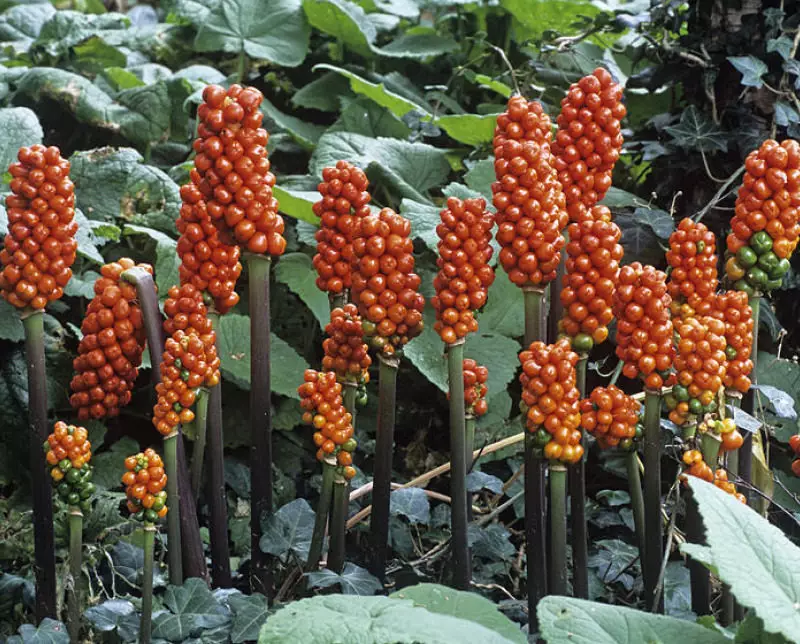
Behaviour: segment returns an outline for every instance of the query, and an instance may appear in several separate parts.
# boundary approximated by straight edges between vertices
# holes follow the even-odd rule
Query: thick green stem
[[[327,560],[327,567],[337,573],[341,573],[345,562],[345,545],[346,523],[349,505],[349,483],[342,477],[336,475],[333,486],[333,494],[330,518],[330,543]]]
[[[570,516],[572,536],[573,574],[573,596],[588,599],[589,592],[588,581],[588,540],[585,507],[586,500],[585,483],[585,457],[582,457],[579,461],[568,468],[568,481],[570,496]],[[586,397],[586,371],[588,356],[582,354],[576,366],[577,385],[581,398]],[[585,449],[585,436],[582,440]]]
[[[566,466],[560,463],[550,464],[550,510],[551,516],[550,561],[551,565],[549,594],[556,595],[567,595],[567,570],[566,549],[567,533],[566,498],[567,470]]]
[[[690,557],[688,564],[690,575],[691,600],[692,610],[699,616],[711,614],[711,591],[709,570],[700,562]],[[687,541],[696,544],[705,544],[705,539],[702,521],[695,499],[690,495],[686,502],[686,523],[685,530]]]
[[[151,524],[146,524],[144,528],[144,556],[142,586],[142,603],[139,640],[140,644],[149,644],[151,640],[152,606],[153,602],[153,578],[154,556],[154,544],[156,531],[156,527]],[[172,507],[168,515],[172,513]]]
[[[536,612],[537,603],[547,594],[547,544],[545,520],[547,511],[546,500],[545,464],[539,456],[533,434],[526,432],[525,439],[524,483],[525,495],[525,519],[528,609],[529,623],[529,633],[538,632],[538,622]]]
[[[319,502],[317,508],[315,520],[306,568],[307,571],[316,571],[322,554],[325,534],[331,507],[336,466],[335,458],[329,457],[322,463],[322,483]]]
[[[343,292],[338,294],[331,294],[329,297],[330,308],[332,312],[335,308],[343,308],[347,301],[346,294]]]
[[[745,484],[742,488],[742,492],[747,498],[748,504],[752,505],[754,495],[749,488],[752,481],[752,448],[753,436],[751,432],[745,432],[743,444],[739,450],[739,475]],[[757,383],[758,338],[760,310],[760,296],[750,297],[750,303],[754,325],[753,330],[753,339],[751,353],[751,359],[753,363],[753,368],[750,377],[753,384]],[[755,408],[755,391],[752,389],[746,393],[742,402],[741,409],[754,416]]]
[[[645,520],[644,501],[641,480],[641,476],[637,451],[631,450],[625,456],[630,496],[634,521],[635,531],[639,552],[640,562],[644,562],[645,558],[646,541],[645,534]]]
[[[270,258],[260,255],[250,255],[248,259],[250,308],[251,348],[250,418],[251,426],[250,470],[251,475],[251,588],[255,592],[260,592],[271,599],[272,587],[270,559],[260,548],[262,518],[272,512],[273,500],[271,395],[270,352]]]
[[[525,324],[524,347],[527,350],[532,342],[539,340],[545,342],[544,326],[543,322],[542,309],[544,290],[539,287],[528,286],[523,288],[524,298]]]
[[[237,75],[239,83],[246,84],[247,80],[248,62],[248,58],[246,53],[242,50],[239,55],[237,61]]]
[[[451,544],[453,555],[453,583],[456,588],[469,589],[472,575],[467,532],[468,521],[466,480],[467,470],[463,362],[464,342],[447,345],[447,356],[449,381],[450,429],[450,454],[451,468],[450,475],[451,497]]]
[[[47,466],[42,446],[47,438],[47,389],[44,342],[43,311],[35,311],[23,316],[28,392],[28,428],[29,448],[33,505],[36,600],[35,610],[37,623],[47,617],[56,619],[56,579],[51,487],[47,471]]]
[[[465,417],[465,453],[467,473],[469,474],[472,470],[475,462],[473,459],[475,432],[476,418],[468,413]],[[473,519],[473,511],[472,506],[473,494],[467,493],[467,516],[470,523]]]
[[[624,365],[624,360],[619,360],[616,366],[611,378],[609,382],[609,386],[616,384],[622,372]]]
[[[399,363],[398,358],[379,355],[379,390],[378,423],[376,433],[372,501],[372,512],[370,528],[373,553],[370,571],[382,581],[385,576],[385,566],[388,548],[390,505],[392,459],[394,436],[396,395],[396,380]]]
[[[200,489],[202,484],[202,479],[206,446],[209,397],[209,391],[205,389],[201,389],[197,397],[195,414],[194,427],[195,439],[192,453],[191,474],[191,487],[195,504],[199,498]]]
[[[79,641],[81,621],[81,611],[80,590],[82,559],[82,541],[83,515],[78,507],[69,507],[69,534],[70,538],[69,557],[69,563],[70,579],[68,584],[67,605],[67,628],[71,641],[75,642]]]
[[[658,602],[655,601],[657,585],[663,557],[663,526],[661,512],[661,447],[660,424],[661,392],[646,390],[645,397],[644,441],[644,462],[645,473],[644,487],[646,548],[645,555],[642,565],[645,589],[645,603],[654,612],[663,613],[663,593],[659,593]]]
[[[548,301],[549,305],[548,316],[548,338],[556,338],[558,334],[559,323],[564,316],[564,307],[561,301],[560,297],[563,286],[563,280],[566,273],[566,253],[562,251],[555,279],[548,286]],[[563,234],[568,243],[568,236],[565,230]]]
[[[177,445],[180,437],[176,431],[164,438],[164,456],[165,470],[167,477],[167,497],[169,501],[169,511],[167,515],[169,579],[172,585],[182,585],[183,581],[182,548],[180,521],[180,504],[178,486]]]

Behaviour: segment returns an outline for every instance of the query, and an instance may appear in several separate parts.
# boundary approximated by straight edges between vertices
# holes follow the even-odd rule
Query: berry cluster
[[[463,359],[463,366],[464,390],[466,409],[466,414],[478,417],[485,415],[488,410],[488,404],[486,400],[488,373],[488,368],[484,366],[478,365],[476,361],[472,359]]]
[[[328,337],[323,341],[324,356],[322,360],[323,371],[334,371],[339,382],[354,382],[360,384],[365,384],[369,382],[369,374],[368,369],[372,362],[368,352],[368,346],[363,342],[362,329],[362,321],[355,304],[349,303],[342,308],[337,308],[331,311],[331,321],[325,328],[325,332]]]
[[[717,411],[716,397],[721,388],[727,367],[725,325],[723,321],[710,317],[690,317],[675,322],[675,328],[678,338],[674,366],[677,372],[677,381],[667,402],[670,412],[669,417],[672,422],[681,425],[703,414]]]
[[[569,242],[566,246],[566,271],[560,296],[564,309],[564,317],[560,323],[562,330],[572,338],[572,348],[580,353],[586,353],[596,344],[602,343],[608,336],[608,325],[613,318],[612,299],[619,272],[619,264],[624,252],[620,244],[621,232],[618,226],[610,221],[610,211],[602,206],[595,206],[592,210],[597,213],[597,217],[568,225]]]
[[[199,387],[215,387],[220,380],[219,370],[220,360],[217,355],[215,343],[216,337],[200,292],[189,283],[179,287],[173,285],[164,304],[164,310],[167,317],[163,325],[168,336],[160,366],[161,382],[155,387],[159,398],[154,408],[153,424],[161,434],[168,435],[181,423],[193,422],[194,414],[191,408],[195,401]]]
[[[119,409],[129,403],[145,346],[145,337],[141,310],[138,304],[136,290],[133,285],[121,279],[121,273],[136,266],[130,258],[122,258],[117,261],[104,265],[94,287],[95,296],[88,306],[81,326],[82,338],[78,347],[78,355],[72,363],[76,374],[69,383],[72,393],[70,400],[71,406],[78,411],[78,419],[113,417],[118,415]],[[152,273],[151,266],[142,264],[138,266]]]
[[[600,447],[604,449],[618,446],[624,449],[631,449],[634,440],[637,436],[637,426],[641,406],[639,402],[614,385],[606,387],[596,387],[586,399],[580,402],[581,422],[582,427],[596,438]]]
[[[616,355],[624,361],[623,374],[631,379],[641,375],[647,388],[656,391],[673,383],[672,363],[675,350],[673,343],[673,325],[670,315],[671,298],[667,292],[666,275],[649,265],[643,267],[638,261],[620,268],[618,285],[613,294],[613,309],[617,322],[617,342]]]
[[[351,286],[351,275],[353,255],[353,238],[354,220],[362,218],[370,214],[369,203],[372,197],[367,190],[369,183],[365,173],[347,161],[338,161],[335,167],[324,168],[322,175],[323,181],[317,186],[322,199],[313,205],[313,211],[320,219],[320,229],[314,234],[317,241],[317,253],[313,259],[313,265],[319,275],[316,282],[319,289],[336,295]]]
[[[121,479],[126,488],[127,508],[135,520],[151,524],[156,524],[157,520],[166,516],[168,511],[167,504],[167,494],[165,490],[167,479],[162,459],[151,447],[144,451],[125,459],[125,472]]]
[[[522,387],[522,401],[526,409],[526,423],[528,430],[535,435],[535,442],[538,447],[543,447],[545,458],[570,463],[578,462],[583,455],[580,407],[580,395],[576,385],[576,365],[579,359],[577,354],[571,350],[569,340],[563,338],[548,346],[539,341],[532,343],[529,349],[520,353],[519,358],[522,365],[520,380]]]
[[[92,457],[91,444],[88,440],[88,431],[84,428],[70,425],[58,420],[54,426],[54,430],[43,445],[53,484],[60,499],[71,507],[78,507],[84,511],[91,511],[91,498],[96,488],[92,482],[92,468],[89,463]]]
[[[623,142],[620,121],[626,116],[626,108],[621,101],[623,93],[622,87],[615,83],[607,70],[598,67],[593,73],[582,78],[571,85],[565,98],[561,102],[561,111],[557,119],[558,130],[552,147],[559,180],[563,187],[570,221],[579,222],[591,217],[591,208],[601,200],[611,185],[613,168],[619,157]]]
[[[727,237],[728,258],[725,265],[727,276],[737,290],[745,291],[749,295],[756,291],[769,291],[779,287],[789,267],[789,258],[797,245],[800,234],[800,225],[797,205],[800,200],[800,145],[796,140],[788,139],[779,144],[773,140],[766,140],[758,150],[750,153],[745,162],[746,171],[735,205],[735,214],[731,221],[732,232]]]
[[[492,184],[493,199],[498,227],[496,238],[502,248],[498,258],[512,282],[518,285],[545,285],[554,279],[560,259],[560,251],[564,244],[562,232],[568,221],[565,198],[554,167],[550,148],[551,122],[538,102],[529,102],[521,96],[510,98],[506,111],[498,116],[494,137],[495,171],[497,181]]]
[[[789,440],[789,444],[791,449],[794,454],[794,460],[792,461],[791,468],[794,475],[800,477],[800,434],[791,436]]]
[[[708,302],[718,287],[717,269],[716,240],[714,234],[703,224],[685,217],[668,239],[670,247],[666,254],[666,258],[669,265],[668,291],[672,299],[671,307],[673,318],[686,316],[681,313],[688,313],[701,307],[703,302]],[[690,310],[681,310],[681,303],[689,304]],[[706,313],[701,310],[697,313]]]
[[[0,256],[0,295],[16,308],[44,309],[49,302],[59,299],[72,274],[71,267],[76,258],[77,244],[75,237],[78,227],[74,219],[74,186],[69,178],[70,162],[62,158],[58,147],[36,145],[19,149],[18,161],[9,166],[11,193],[6,198],[8,230]]]
[[[363,319],[362,327],[372,346],[386,355],[392,355],[420,333],[423,327],[422,312],[424,305],[424,298],[418,291],[421,282],[420,278],[414,271],[413,243],[410,237],[410,222],[390,209],[384,207],[377,216],[372,214],[358,220],[354,228],[353,250],[352,297]]]
[[[725,322],[725,330],[726,346],[725,351],[728,364],[723,380],[723,384],[727,389],[745,393],[750,389],[751,381],[749,376],[754,366],[751,355],[754,327],[752,310],[749,304],[747,294],[741,291],[725,291],[716,295],[710,315]]]
[[[479,328],[473,312],[483,307],[487,300],[488,288],[494,281],[494,269],[488,264],[493,252],[490,242],[494,218],[486,209],[485,200],[481,198],[462,200],[450,196],[447,201],[447,208],[440,212],[441,223],[437,225],[436,232],[439,237],[437,265],[439,270],[434,280],[435,296],[430,300],[437,317],[434,328],[445,343],[451,344]]]
[[[704,462],[702,454],[699,450],[690,450],[683,453],[683,461],[686,466],[685,474],[694,476],[713,484],[719,488],[732,495],[742,503],[747,504],[746,497],[742,494],[737,492],[734,484],[728,480],[727,473],[724,469],[717,469],[715,472],[708,464]]]
[[[336,379],[336,374],[332,372],[324,373],[309,369],[304,372],[304,383],[297,389],[300,396],[304,422],[312,425],[315,429],[313,436],[314,443],[318,447],[317,458],[321,463],[329,455],[335,456],[338,472],[347,480],[352,479],[357,472],[352,465],[353,459],[352,454],[357,447],[352,424],[352,416],[344,407],[342,395],[342,386]]]

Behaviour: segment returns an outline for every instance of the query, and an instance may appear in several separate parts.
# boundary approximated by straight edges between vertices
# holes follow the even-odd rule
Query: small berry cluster
[[[725,351],[728,364],[723,383],[727,389],[745,393],[749,390],[751,385],[750,374],[754,366],[751,354],[754,328],[753,313],[748,301],[747,294],[741,291],[725,291],[716,295],[710,315],[725,322],[725,330],[726,346]]]
[[[703,224],[685,217],[668,239],[670,247],[666,254],[666,258],[669,265],[668,291],[672,299],[671,307],[673,318],[684,317],[694,311],[705,315],[701,303],[710,301],[718,286],[717,269],[716,240],[714,234]],[[683,303],[688,304],[688,309],[680,309]]]
[[[582,400],[580,404],[581,420],[582,427],[596,438],[600,447],[604,449],[617,446],[627,450],[632,448],[634,439],[637,438],[637,427],[641,406],[639,402],[614,385],[606,387],[597,387],[593,390],[588,398]]]
[[[84,428],[70,425],[58,420],[54,426],[54,430],[43,445],[52,482],[60,499],[69,506],[79,508],[83,511],[91,511],[91,498],[96,488],[92,482],[92,468],[89,463],[92,457],[91,444],[88,440],[88,431]]]
[[[642,266],[638,261],[620,268],[618,285],[613,294],[613,309],[617,322],[617,342],[616,355],[624,361],[623,374],[630,379],[642,375],[646,388],[657,391],[663,387],[672,385],[675,379],[672,366],[675,349],[673,343],[673,325],[670,315],[671,299],[667,291],[666,275],[651,266]]]
[[[368,346],[363,342],[362,329],[362,321],[355,304],[349,303],[342,308],[335,308],[331,313],[331,320],[325,328],[325,332],[328,337],[323,341],[324,356],[322,360],[323,371],[334,371],[339,382],[354,382],[360,385],[369,382],[369,368],[372,362],[368,352]]]
[[[494,269],[488,264],[493,252],[491,245],[491,230],[494,224],[494,216],[486,210],[486,201],[482,198],[462,200],[450,196],[447,201],[447,208],[440,212],[441,223],[437,225],[436,232],[439,237],[437,265],[439,270],[434,280],[435,296],[430,300],[437,317],[434,328],[445,343],[451,344],[479,328],[473,312],[483,307],[487,300],[488,288],[494,281]]]
[[[317,186],[322,199],[313,205],[313,211],[320,219],[320,227],[314,236],[317,241],[317,253],[313,259],[313,265],[319,275],[316,282],[318,288],[333,295],[351,287],[351,277],[353,254],[353,239],[354,221],[370,214],[369,203],[372,195],[367,191],[369,183],[365,173],[347,161],[338,161],[335,167],[325,168],[322,173],[323,181]]]
[[[162,459],[151,447],[144,451],[125,459],[125,472],[121,479],[126,488],[127,508],[135,520],[154,525],[160,518],[164,518],[168,514],[167,501],[167,494],[165,490],[167,479]]]
[[[0,255],[0,295],[16,308],[44,309],[48,303],[62,297],[64,288],[71,278],[71,267],[76,258],[77,244],[75,237],[78,227],[74,219],[74,186],[69,178],[70,162],[62,158],[58,147],[37,145],[19,148],[18,161],[9,166],[11,194],[6,197],[8,229]]]
[[[732,232],[727,237],[728,258],[725,267],[727,276],[737,290],[743,290],[750,295],[755,291],[769,291],[779,287],[789,267],[789,259],[800,238],[800,216],[797,205],[800,200],[800,145],[796,140],[788,139],[780,143],[773,140],[766,140],[759,149],[750,153],[745,162],[746,171],[735,205],[735,214],[731,221]]]
[[[342,395],[342,386],[336,379],[336,374],[332,372],[324,373],[309,369],[304,372],[304,382],[298,389],[303,411],[303,421],[315,428],[313,439],[318,448],[317,459],[322,463],[329,454],[335,457],[338,471],[345,479],[350,480],[355,476],[356,470],[352,465],[353,459],[352,454],[357,447],[352,424],[352,416],[344,407]]]
[[[592,74],[585,76],[571,85],[566,96],[561,102],[561,111],[557,119],[558,130],[552,147],[559,181],[563,185],[570,222],[579,222],[591,217],[591,208],[603,199],[612,182],[612,171],[619,157],[623,142],[620,121],[626,116],[626,108],[621,101],[623,93],[622,87],[614,82],[609,72],[598,67]]]
[[[683,453],[683,462],[687,467],[685,471],[686,475],[694,476],[713,484],[719,488],[732,495],[742,503],[747,504],[746,497],[742,494],[737,492],[734,484],[728,480],[727,473],[724,469],[717,469],[715,472],[708,464],[704,462],[702,454],[699,450],[690,450]]]
[[[519,286],[529,285],[544,286],[555,278],[564,241],[561,233],[568,221],[565,198],[554,167],[550,149],[551,133],[550,119],[543,111],[541,104],[516,96],[509,99],[507,111],[498,116],[494,137],[495,167],[496,182],[492,184],[493,199],[498,227],[496,238],[502,248],[498,258],[513,283]]]
[[[390,209],[384,207],[377,216],[372,214],[358,220],[354,228],[353,250],[352,297],[363,319],[362,328],[372,347],[386,355],[392,355],[423,330],[422,311],[424,307],[424,298],[418,291],[421,282],[420,278],[414,271],[413,243],[410,237],[410,222]]]
[[[135,263],[130,258],[122,258],[117,261],[104,265],[94,287],[95,296],[89,304],[81,326],[82,338],[78,347],[78,355],[73,361],[73,367],[76,372],[70,383],[71,392],[70,403],[78,412],[79,419],[114,417],[118,415],[120,408],[129,403],[145,346],[145,337],[141,310],[138,304],[135,286],[121,279],[122,272],[134,267]],[[142,264],[138,266],[152,273],[152,267]]]
[[[485,415],[488,410],[488,404],[486,399],[488,374],[488,368],[484,366],[478,365],[476,361],[472,359],[463,359],[464,392],[466,408],[466,414],[478,417]]]
[[[569,340],[562,338],[554,344],[547,345],[539,341],[532,343],[529,349],[518,354],[523,369],[519,379],[522,385],[522,401],[526,409],[526,423],[528,431],[534,434],[537,447],[543,448],[545,458],[574,464],[583,457],[580,405],[580,395],[576,385],[576,367],[579,357],[571,349]]]
[[[216,337],[201,294],[191,283],[179,287],[173,285],[164,304],[164,310],[167,317],[163,325],[168,336],[160,366],[161,382],[155,387],[159,398],[154,408],[153,424],[162,435],[169,435],[179,424],[193,422],[194,414],[191,408],[195,401],[199,387],[215,387],[220,381],[219,367],[220,363],[215,347]]]
[[[794,475],[800,477],[800,434],[790,436],[789,444],[792,451],[794,455],[794,460],[792,461],[791,468]]]
[[[566,246],[567,258],[560,299],[564,309],[564,317],[559,324],[564,332],[572,338],[572,348],[580,353],[586,353],[596,344],[602,343],[608,336],[608,325],[613,318],[612,299],[619,273],[619,265],[624,253],[620,242],[621,232],[618,226],[610,221],[610,211],[602,206],[597,206],[592,210],[598,212],[598,217],[568,224],[569,242]]]

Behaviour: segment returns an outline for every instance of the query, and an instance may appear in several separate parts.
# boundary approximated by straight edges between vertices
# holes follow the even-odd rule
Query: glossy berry
[[[434,328],[445,343],[451,344],[479,328],[473,313],[484,306],[487,300],[488,288],[494,281],[494,269],[488,264],[493,252],[490,242],[494,218],[486,209],[486,204],[483,198],[462,200],[450,196],[447,201],[447,208],[440,212],[441,223],[437,225],[436,231],[439,238],[437,265],[439,270],[434,280],[435,295],[430,301],[437,315]]]
[[[573,464],[583,457],[580,405],[580,395],[576,385],[576,365],[579,358],[571,349],[569,340],[561,338],[555,344],[547,345],[538,341],[531,344],[529,349],[520,353],[519,358],[522,365],[520,380],[523,388],[522,399],[526,416],[526,424],[528,431],[534,434],[537,446],[543,448],[544,458]]]
[[[360,384],[365,384],[369,382],[369,367],[372,362],[368,352],[368,346],[363,342],[362,319],[355,304],[349,303],[342,308],[337,308],[331,311],[331,321],[325,328],[325,332],[328,337],[323,341],[323,349],[325,354],[322,360],[323,371],[334,371],[340,383],[348,382]]]
[[[667,285],[672,301],[671,305],[673,318],[694,315],[708,315],[712,296],[718,288],[717,270],[716,237],[703,223],[684,218],[669,238],[670,247],[665,256],[670,267]]]
[[[751,385],[750,375],[754,366],[751,354],[754,329],[753,313],[746,293],[742,291],[727,291],[717,294],[713,299],[712,308],[709,315],[725,322],[725,328],[727,367],[723,380],[723,384],[728,390],[737,391],[743,394],[749,390]]]
[[[54,430],[43,445],[52,483],[61,501],[84,511],[91,510],[91,500],[95,490],[92,480],[92,469],[90,462],[92,457],[91,444],[88,440],[88,433],[86,429],[59,421],[54,424]]]
[[[641,406],[639,402],[614,385],[606,387],[596,387],[586,399],[580,402],[581,422],[582,427],[596,438],[600,447],[604,449],[621,445],[628,446],[635,437]]]
[[[418,292],[421,280],[414,270],[413,242],[410,237],[410,222],[387,207],[377,215],[372,214],[356,221],[353,244],[352,299],[357,305],[363,320],[363,330],[372,347],[386,355],[392,355],[420,333],[423,327],[422,314],[425,298]]]
[[[62,297],[64,288],[72,276],[71,267],[76,258],[77,244],[75,237],[78,227],[74,219],[74,186],[69,177],[70,162],[62,158],[58,147],[37,145],[19,148],[18,160],[9,166],[11,194],[6,197],[8,229],[0,255],[0,295],[15,307],[42,310],[47,304]]]
[[[125,472],[121,479],[124,486],[127,500],[126,506],[134,519],[150,524],[156,523],[158,519],[164,518],[168,514],[166,486],[167,478],[162,459],[151,447],[144,451],[125,459]]]
[[[735,485],[731,482],[728,479],[726,470],[720,468],[715,471],[706,463],[704,462],[702,454],[699,450],[693,449],[684,452],[682,459],[685,466],[684,473],[684,481],[686,475],[695,476],[713,484],[724,491],[732,495],[742,503],[746,504],[746,497],[742,494],[737,492]]]
[[[72,361],[76,374],[70,382],[71,391],[70,404],[77,411],[79,419],[84,420],[91,418],[98,419],[117,416],[121,407],[129,403],[145,346],[145,337],[141,310],[139,306],[135,286],[121,279],[122,272],[134,267],[135,263],[130,258],[122,258],[117,261],[104,265],[94,287],[95,296],[88,306],[81,326],[82,338],[78,346],[78,356]],[[152,273],[151,266],[142,264],[138,266]]]
[[[466,414],[478,417],[485,415],[488,410],[488,404],[486,399],[486,395],[488,391],[487,383],[488,379],[488,369],[484,366],[478,365],[476,361],[472,359],[463,359],[463,371]]]
[[[493,199],[498,227],[496,238],[501,247],[498,258],[513,284],[543,286],[554,279],[560,259],[560,251],[564,244],[562,232],[568,221],[562,187],[558,181],[550,146],[551,137],[550,120],[539,103],[517,96],[509,99],[507,110],[498,116],[494,135],[495,171],[497,181],[492,184]]]
[[[621,130],[621,120],[626,116],[626,108],[622,102],[623,88],[614,82],[608,70],[599,68],[571,85],[565,97],[561,102],[561,111],[557,119],[558,130],[552,146],[558,178],[565,193],[567,210],[571,222],[579,222],[591,217],[591,208],[603,199],[612,182],[612,171],[619,157],[623,142]]]
[[[369,204],[371,197],[367,190],[369,183],[365,172],[346,161],[338,161],[335,167],[325,168],[322,173],[323,181],[317,186],[322,199],[313,205],[313,211],[320,219],[320,227],[315,234],[317,242],[317,252],[313,259],[313,265],[318,275],[316,282],[318,288],[331,294],[338,294],[351,287],[351,275],[353,256],[353,234],[355,221],[370,214]]]

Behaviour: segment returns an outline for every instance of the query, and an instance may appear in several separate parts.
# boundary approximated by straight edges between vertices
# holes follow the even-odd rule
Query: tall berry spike
[[[677,228],[670,236],[669,243],[670,247],[666,254],[667,261],[671,268],[667,284],[669,293],[672,299],[672,317],[685,317],[696,314],[705,316],[711,311],[712,297],[718,287],[717,270],[716,237],[703,223],[686,218],[679,223]]]

